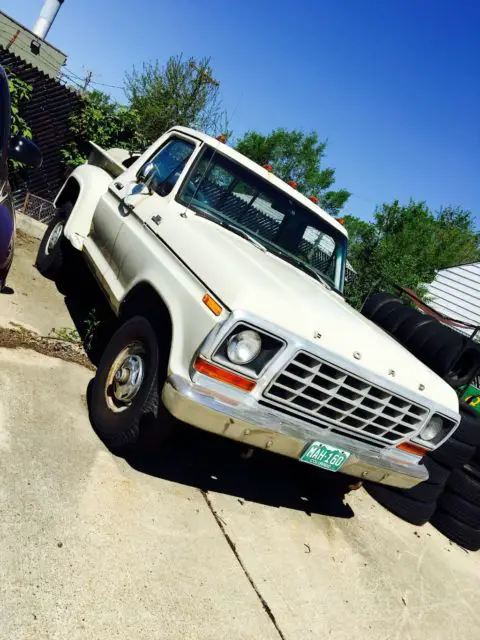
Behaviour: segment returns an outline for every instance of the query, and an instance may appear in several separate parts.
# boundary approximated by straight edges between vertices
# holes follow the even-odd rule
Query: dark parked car
[[[41,152],[33,142],[22,136],[18,135],[10,139],[10,121],[11,117],[10,104],[10,97],[7,77],[4,70],[0,65],[0,292],[4,290],[6,280],[13,258],[15,239],[15,216],[14,207],[8,180],[8,157],[31,167],[40,167],[42,162]]]

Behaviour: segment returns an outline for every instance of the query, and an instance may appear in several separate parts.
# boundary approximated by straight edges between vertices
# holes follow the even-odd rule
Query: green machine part
[[[476,411],[480,413],[480,389],[472,385],[469,385],[458,390],[461,400],[473,407]]]

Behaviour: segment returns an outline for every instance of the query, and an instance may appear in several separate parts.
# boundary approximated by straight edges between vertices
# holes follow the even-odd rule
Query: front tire
[[[91,421],[100,438],[113,450],[121,450],[137,443],[140,437],[141,428],[146,423],[155,423],[156,435],[164,439],[170,435],[174,418],[161,406],[159,390],[159,371],[163,370],[159,355],[160,351],[155,331],[149,321],[141,316],[136,316],[125,322],[112,337],[100,360],[92,388],[90,412]]]
[[[65,251],[64,228],[72,209],[71,203],[65,203],[57,212],[52,220],[49,224],[40,244],[35,264],[39,272],[45,277],[54,281],[58,278],[65,265]]]

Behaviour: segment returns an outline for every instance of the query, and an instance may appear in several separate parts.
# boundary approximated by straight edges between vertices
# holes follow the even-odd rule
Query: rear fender
[[[101,196],[105,194],[113,178],[101,168],[86,164],[78,167],[73,171],[55,199],[55,204],[61,201],[64,190],[68,188],[70,181],[75,180],[79,188],[79,196],[73,204],[73,209],[65,226],[65,236],[76,249],[82,250],[85,238],[89,235],[92,223],[94,213]]]

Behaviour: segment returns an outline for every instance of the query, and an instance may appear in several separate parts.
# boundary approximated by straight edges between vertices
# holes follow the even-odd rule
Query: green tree
[[[32,92],[32,86],[8,69],[6,69],[8,78],[11,106],[11,136],[19,134],[32,139],[32,132],[30,127],[22,113],[24,104],[29,100]],[[24,165],[20,162],[9,159],[9,163],[13,177]]]
[[[31,95],[32,91],[32,86],[7,69],[8,81],[11,104],[11,134],[14,135],[20,134],[31,139],[32,135],[30,127],[22,115],[22,106],[27,102]]]
[[[219,99],[219,83],[214,79],[209,57],[196,61],[193,57],[185,60],[181,55],[169,58],[164,66],[160,66],[158,61],[145,63],[141,70],[133,69],[132,73],[126,75],[125,84],[125,91],[130,104],[138,114],[139,132],[152,142],[174,125],[190,126],[214,135],[225,132],[226,124],[226,116]]]
[[[411,288],[422,296],[425,292],[424,285],[432,281],[438,269],[480,260],[480,248],[479,235],[475,230],[473,216],[469,211],[449,207],[433,213],[424,203],[411,201],[407,206],[401,206],[397,200],[376,210],[373,222],[368,223],[351,216],[344,217],[350,240],[349,259],[355,271],[355,275],[347,285],[346,290],[347,300],[356,307],[360,307],[366,297],[372,293],[382,290],[395,291],[394,284]]]
[[[326,142],[320,142],[316,131],[306,134],[297,130],[288,131],[280,127],[266,136],[254,131],[247,132],[242,138],[237,141],[236,149],[260,165],[271,165],[275,174],[285,181],[295,181],[299,190],[306,195],[312,195],[318,198],[321,206],[332,215],[337,215],[350,196],[349,192],[343,189],[336,191],[330,189],[335,181],[335,169],[321,167],[322,160],[325,156]]]
[[[76,166],[85,162],[90,152],[89,140],[105,148],[121,147],[132,151],[138,151],[146,145],[146,140],[137,133],[138,125],[138,114],[130,107],[121,105],[114,101],[106,94],[98,90],[94,90],[84,96],[84,108],[79,112],[70,118],[70,129],[74,135],[74,140],[62,151],[66,164],[70,166]]]

